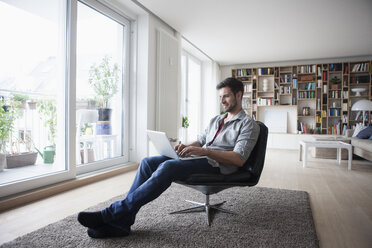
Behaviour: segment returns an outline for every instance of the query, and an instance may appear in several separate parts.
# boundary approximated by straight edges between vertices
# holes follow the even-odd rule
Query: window
[[[77,97],[76,108],[77,143],[76,147],[77,151],[77,164],[86,167],[78,170],[84,172],[105,166],[97,166],[97,162],[124,156],[123,131],[127,127],[124,125],[123,92],[123,88],[125,81],[123,75],[127,74],[127,65],[124,61],[124,53],[126,33],[127,26],[125,20],[120,22],[121,19],[115,20],[82,3],[78,2],[77,27],[77,66],[76,93]]]
[[[1,153],[6,162],[6,169],[0,173],[0,184],[6,184],[52,173],[62,172],[68,169],[65,157],[66,152],[65,147],[66,143],[65,138],[66,88],[65,65],[66,27],[66,2],[58,0],[45,1],[37,0],[31,5],[26,0],[13,3],[0,2],[0,29],[2,36],[0,40],[0,95],[1,113],[0,118],[1,124],[0,129]]]
[[[0,31],[2,35],[0,42],[0,179],[0,197],[73,178],[78,174],[128,162],[128,108],[129,96],[128,92],[129,76],[129,38],[130,22],[122,16],[98,2],[93,0],[76,1],[64,0],[33,0],[31,5],[28,0],[11,1],[0,1]],[[100,79],[100,66],[109,67],[110,76]],[[99,109],[110,109],[112,118],[104,119]],[[72,32],[76,26],[77,34]],[[76,117],[76,123],[72,123],[73,118]]]
[[[201,61],[184,51],[182,55],[181,61],[182,83],[181,114],[183,119],[187,118],[188,124],[188,128],[182,127],[181,140],[186,143],[191,142],[196,140],[197,136],[201,131],[201,111],[200,113],[201,105]]]

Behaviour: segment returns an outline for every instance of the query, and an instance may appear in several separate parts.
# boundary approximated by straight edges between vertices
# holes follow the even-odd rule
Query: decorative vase
[[[310,115],[310,107],[303,107],[303,116],[307,116]]]
[[[110,121],[98,121],[96,125],[96,134],[99,135],[110,135],[112,134],[112,130]]]
[[[87,151],[87,156],[88,154],[87,159],[88,161],[85,162],[84,159],[84,152],[83,148],[81,151],[80,149],[81,163],[81,164],[94,162],[95,161],[94,154],[94,150],[91,148],[90,147]]]
[[[36,109],[36,104],[38,103],[34,102],[28,102],[28,106],[30,110],[32,110]]]
[[[96,125],[96,134],[99,135],[110,135],[112,134],[111,121],[110,123],[111,117],[112,109],[108,108],[101,108],[99,109],[98,110],[98,121]]]
[[[112,109],[108,108],[99,108],[98,111],[98,121],[110,121],[111,117]]]

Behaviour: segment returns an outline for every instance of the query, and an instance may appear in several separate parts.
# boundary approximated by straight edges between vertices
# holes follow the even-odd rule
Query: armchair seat
[[[216,174],[194,174],[182,181],[176,181],[176,183],[192,188],[199,191],[205,195],[205,203],[201,203],[187,200],[186,201],[198,206],[170,213],[171,214],[186,213],[200,211],[206,211],[207,225],[211,226],[210,208],[222,212],[237,215],[233,212],[219,207],[225,202],[214,204],[210,204],[209,200],[210,200],[209,196],[229,188],[239,186],[243,187],[246,186],[250,187],[254,186],[258,183],[264,164],[266,151],[268,131],[267,127],[263,123],[256,121],[260,128],[260,133],[257,142],[248,159],[243,166],[236,172],[230,175]]]
[[[229,175],[217,174],[194,174],[189,177],[185,180],[186,183],[192,185],[198,184],[209,185],[221,184],[222,183],[226,185],[230,184],[238,186],[237,183],[240,182],[242,183],[242,186],[247,186],[252,183],[256,181],[254,177],[251,172],[242,170],[239,170],[239,171]]]

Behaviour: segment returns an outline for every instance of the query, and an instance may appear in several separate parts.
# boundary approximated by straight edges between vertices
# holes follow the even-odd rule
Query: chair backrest
[[[258,178],[259,179],[264,166],[268,134],[268,129],[265,125],[265,124],[259,121],[256,121],[260,128],[260,133],[256,144],[253,150],[252,151],[250,156],[246,162],[243,167],[254,175],[257,179],[258,182]]]

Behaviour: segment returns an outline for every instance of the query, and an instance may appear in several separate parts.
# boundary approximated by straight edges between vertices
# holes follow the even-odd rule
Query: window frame
[[[84,173],[96,171],[110,167],[125,166],[129,161],[129,150],[130,140],[129,131],[130,119],[132,108],[130,110],[130,102],[134,100],[129,98],[132,83],[131,73],[133,73],[132,64],[134,60],[132,57],[131,50],[134,46],[132,36],[132,21],[128,17],[96,0],[80,0],[80,2],[87,5],[102,14],[125,26],[124,28],[123,57],[123,63],[122,78],[124,82],[122,89],[122,102],[123,106],[122,111],[122,124],[124,128],[121,136],[122,142],[122,152],[123,156],[116,158],[109,159],[92,164],[89,169],[84,166],[80,168],[76,163],[76,84],[76,50],[77,28],[77,8],[78,0],[64,0],[62,4],[64,5],[63,10],[64,22],[63,31],[65,35],[64,50],[63,49],[65,69],[65,94],[64,98],[65,102],[65,120],[64,125],[66,137],[65,140],[65,170],[42,175],[0,185],[0,198],[16,194],[68,180],[75,179],[80,175]]]
[[[123,62],[122,60],[123,67],[121,71],[122,75],[122,80],[124,83],[122,86],[122,121],[122,125],[121,127],[123,131],[121,136],[122,144],[122,151],[123,156],[107,159],[78,166],[76,164],[76,174],[79,175],[86,173],[92,172],[110,167],[115,166],[126,163],[129,161],[129,116],[129,96],[130,68],[130,41],[131,25],[130,21],[110,8],[97,1],[93,0],[77,0],[86,5],[96,11],[118,23],[124,26],[123,43]],[[128,137],[126,140],[124,137]],[[75,83],[76,86],[76,80]]]
[[[185,71],[186,69],[185,75],[182,75],[182,77],[185,77],[185,85],[180,88],[185,88],[185,92],[181,97],[182,104],[181,105],[181,119],[183,115],[189,116],[189,107],[187,101],[189,94],[188,88],[189,86],[189,60],[191,60],[195,63],[199,65],[200,69],[200,76],[199,74],[200,79],[199,92],[202,92],[202,74],[203,72],[202,61],[184,49],[182,49],[182,56],[185,56]],[[202,116],[202,112],[199,108],[197,115],[198,116],[197,127],[197,133],[201,133]],[[188,129],[186,129],[184,134],[186,134],[184,138],[186,143],[188,143],[196,140],[196,136],[191,140],[189,140],[188,135]],[[200,94],[199,102],[202,103],[202,94]],[[184,109],[185,113],[182,113]]]

